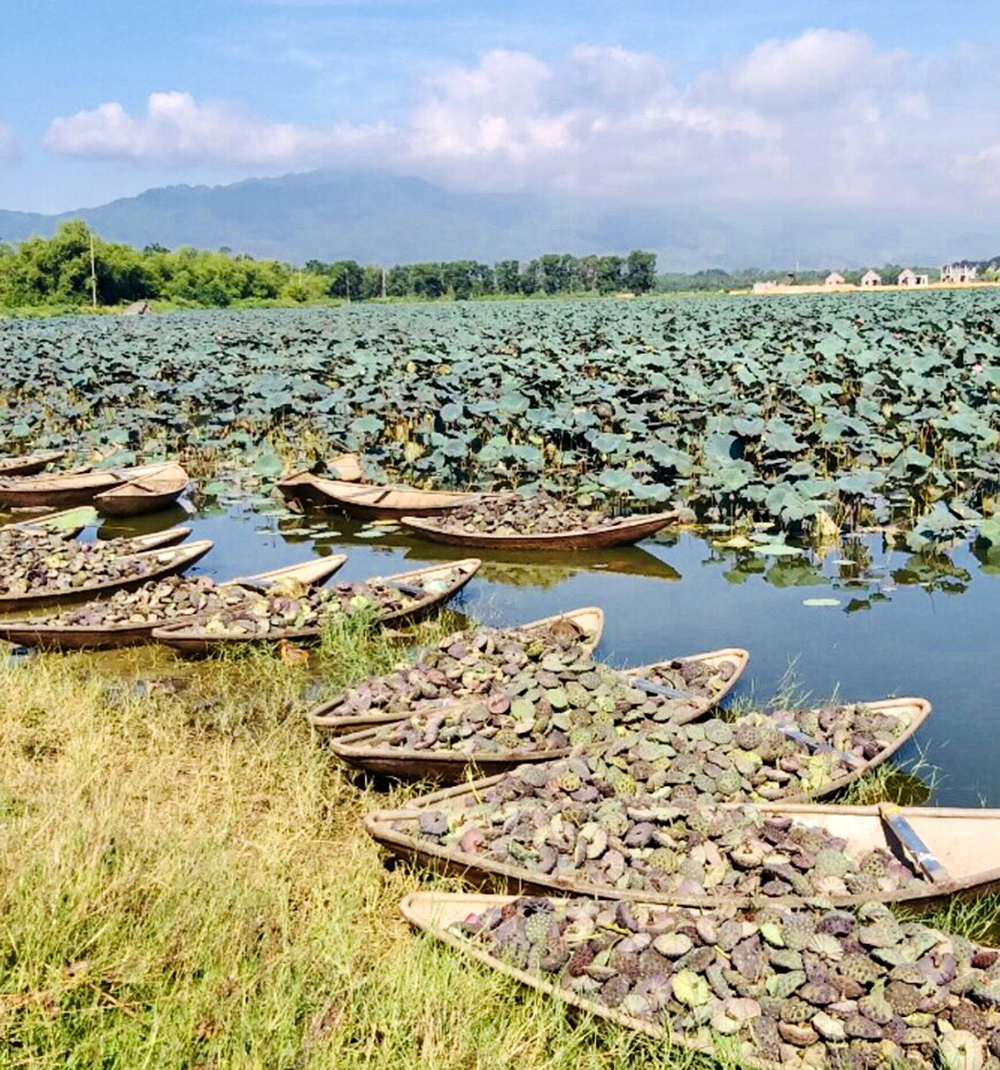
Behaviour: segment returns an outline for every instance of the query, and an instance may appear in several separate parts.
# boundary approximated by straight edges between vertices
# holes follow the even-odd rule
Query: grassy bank
[[[355,782],[307,727],[301,713],[314,699],[306,672],[266,655],[188,666],[161,652],[137,651],[123,655],[20,658],[0,666],[0,905],[3,921],[0,957],[0,1064],[6,1067],[314,1068],[585,1070],[678,1067],[691,1060],[621,1030],[570,1017],[559,1007],[412,935],[398,917],[397,900],[419,886],[450,887],[402,867],[389,871],[359,826],[364,810],[403,797],[404,790]],[[322,658],[328,688],[392,664],[402,653],[399,644],[349,631],[330,637]],[[417,633],[426,642],[448,619]]]

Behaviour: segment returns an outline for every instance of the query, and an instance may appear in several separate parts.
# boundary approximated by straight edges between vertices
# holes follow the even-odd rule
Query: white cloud
[[[0,166],[17,162],[20,157],[20,146],[18,138],[12,129],[4,124],[0,123]]]
[[[381,140],[385,132],[377,127],[360,127],[343,123],[324,128],[311,128],[289,123],[270,123],[256,118],[225,102],[199,102],[185,92],[158,92],[150,95],[145,115],[133,117],[118,103],[113,102],[52,121],[45,139],[46,146],[60,154],[101,159],[128,159],[182,166],[211,164],[245,168],[331,163],[343,158],[345,163],[368,142]]]
[[[864,34],[852,32],[811,29],[790,40],[768,40],[755,47],[745,58],[735,64],[731,74],[732,88],[750,102],[785,108],[835,102],[861,88],[870,89],[884,85],[906,57],[899,51],[880,52]]]
[[[929,122],[934,112],[961,107],[950,94],[935,108],[941,92],[929,66],[897,50],[882,50],[861,33],[813,29],[790,39],[764,41],[745,55],[681,84],[663,56],[585,44],[554,62],[523,51],[493,50],[472,65],[444,68],[417,85],[409,118],[400,123],[306,125],[266,121],[225,102],[199,101],[183,91],[152,93],[144,114],[133,115],[114,102],[52,122],[45,142],[59,154],[185,167],[214,164],[246,173],[328,165],[363,165],[423,176],[461,189],[528,188],[591,194],[646,203],[881,205],[890,194],[894,205],[927,203],[963,181],[973,190],[993,168],[997,126],[984,107],[963,107],[961,125]]]
[[[978,188],[985,196],[994,201],[1000,199],[1000,141],[971,153],[960,156],[957,162],[957,170],[960,175]]]

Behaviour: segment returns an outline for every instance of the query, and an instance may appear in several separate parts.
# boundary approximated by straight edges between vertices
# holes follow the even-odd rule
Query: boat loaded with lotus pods
[[[164,562],[158,554],[122,553],[122,547],[114,541],[83,543],[45,534],[33,533],[26,537],[21,530],[17,535],[4,540],[3,559],[0,569],[0,596],[26,596],[35,591],[73,591],[99,583],[139,578],[144,574],[158,571]]]
[[[450,634],[433,647],[422,652],[416,661],[402,665],[391,674],[369,677],[354,684],[337,699],[326,705],[324,713],[330,716],[348,716],[371,713],[398,714],[400,718],[440,704],[442,700],[467,698],[488,693],[531,663],[538,662],[550,654],[573,661],[576,653],[589,649],[593,638],[566,619],[557,619],[541,628],[532,630],[484,628]]]
[[[869,904],[853,910],[814,907],[795,910],[719,908],[710,913],[627,902],[522,898],[487,907],[447,926],[447,934],[509,967],[637,1024],[657,1027],[686,1045],[712,1051],[728,1037],[732,1053],[752,1062],[840,1070],[889,1066],[975,1070],[998,1065],[1000,1048],[1000,952],[916,921],[901,921],[883,904]]]
[[[752,804],[721,806],[702,798],[667,804],[640,790],[631,796],[620,793],[632,784],[614,777],[611,794],[586,790],[580,758],[512,775],[466,799],[467,805],[435,810],[429,803],[416,820],[396,821],[393,826],[430,845],[459,849],[464,854],[518,867],[531,874],[586,883],[598,887],[690,897],[826,897],[894,895],[928,885],[922,874],[883,847],[853,851],[847,840],[808,820],[762,810]]]
[[[537,661],[513,662],[502,668],[500,679],[486,695],[443,711],[425,714],[374,730],[369,744],[425,751],[454,751],[470,755],[482,752],[557,750],[618,739],[620,726],[645,729],[703,713],[714,694],[724,686],[724,678],[714,665],[703,665],[700,672],[684,674],[681,668],[667,672],[672,684],[679,674],[686,689],[669,695],[651,694],[641,689],[626,675],[594,661],[590,654],[552,650]]]
[[[615,515],[601,506],[585,506],[559,499],[545,493],[528,496],[513,494],[498,495],[458,507],[434,519],[433,526],[445,531],[506,535],[554,534],[574,530],[587,530],[623,524],[635,518],[629,516]]]

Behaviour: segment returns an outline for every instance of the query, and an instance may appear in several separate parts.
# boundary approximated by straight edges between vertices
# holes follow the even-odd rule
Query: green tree
[[[496,263],[494,269],[496,292],[509,295],[514,295],[521,292],[520,277],[520,264],[518,260],[504,260]]]
[[[410,296],[414,293],[410,267],[409,265],[395,265],[386,272],[386,285],[387,295],[393,297],[403,297]]]
[[[625,263],[624,276],[624,284],[626,289],[635,294],[642,294],[650,292],[654,287],[656,279],[656,257],[655,253],[638,250],[634,250],[629,253]]]
[[[382,268],[376,265],[368,265],[363,268],[361,294],[363,299],[371,299],[383,296],[382,290],[383,286],[384,272]]]
[[[623,282],[622,276],[624,263],[623,257],[615,255],[607,255],[599,257],[597,286],[599,293],[608,294],[616,292],[622,288]]]
[[[539,260],[535,259],[523,265],[520,278],[520,287],[521,293],[528,295],[532,295],[540,292],[542,285],[542,272]]]
[[[438,263],[421,263],[409,265],[411,294],[429,299],[436,299],[444,295],[446,289],[442,275],[442,265]]]
[[[458,300],[466,300],[472,296],[478,266],[474,261],[462,260],[445,263],[441,265],[441,273],[442,281],[445,291],[450,293]]]
[[[328,291],[331,296],[352,300],[361,300],[363,296],[363,289],[364,275],[361,267],[354,260],[346,260],[334,263],[329,266],[329,275],[330,281]]]
[[[566,292],[569,287],[564,255],[556,254],[545,254],[538,261],[542,291],[550,296],[559,293]]]
[[[477,263],[472,273],[473,296],[482,296],[496,292],[496,283],[494,270],[489,264]]]
[[[577,288],[583,292],[597,292],[600,273],[600,259],[595,255],[588,255],[579,259],[577,263]]]

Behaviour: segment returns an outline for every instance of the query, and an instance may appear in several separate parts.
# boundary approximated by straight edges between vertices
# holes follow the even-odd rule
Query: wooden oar
[[[899,806],[891,803],[880,803],[879,813],[882,820],[895,836],[907,853],[932,882],[939,884],[952,883],[952,877],[926,844],[903,814]]]
[[[654,694],[675,699],[693,699],[694,697],[691,693],[657,684],[644,678],[630,676],[629,681],[638,689],[647,693]]]
[[[773,718],[775,725],[782,734],[812,750],[835,757],[852,768],[858,768],[866,764],[864,759],[855,755],[837,749],[828,744],[797,729],[786,720],[790,715],[786,713],[777,713]]]
[[[387,585],[395,588],[405,594],[421,598],[427,595],[427,591],[424,588],[414,585],[392,581],[387,583]]]

